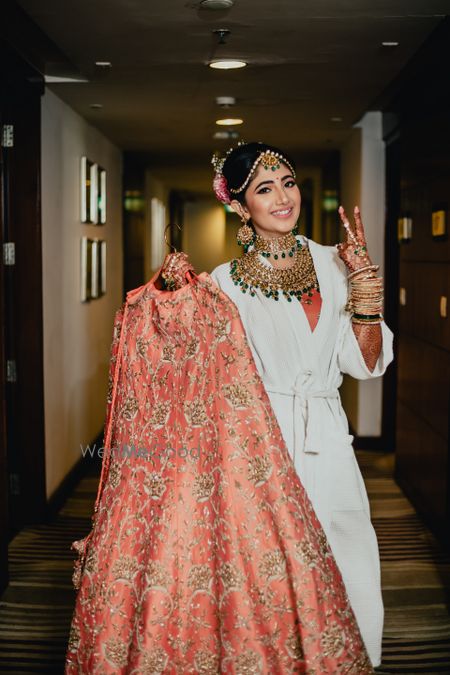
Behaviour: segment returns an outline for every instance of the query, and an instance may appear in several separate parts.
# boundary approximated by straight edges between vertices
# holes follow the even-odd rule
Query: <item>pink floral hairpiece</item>
[[[223,166],[227,157],[235,148],[231,147],[226,153],[224,157],[219,157],[218,155],[214,154],[210,162],[214,165],[215,174],[213,182],[213,190],[218,200],[225,204],[231,204],[231,196],[226,177],[222,173]],[[238,147],[244,143],[243,141],[239,141],[236,147]]]
[[[213,189],[216,196],[218,200],[225,204],[230,204],[231,202],[230,191],[229,193],[227,179],[221,174],[216,173],[213,182]]]

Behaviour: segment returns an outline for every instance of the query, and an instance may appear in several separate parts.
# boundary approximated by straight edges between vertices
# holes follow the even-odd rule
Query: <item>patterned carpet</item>
[[[366,452],[357,453],[370,495],[373,519],[379,538],[383,576],[383,587],[386,611],[382,666],[376,671],[381,674],[450,673],[450,613],[449,609],[450,557],[443,554],[435,541],[392,479],[392,459],[391,455]],[[43,526],[27,527],[10,544],[10,568],[11,582],[0,601],[0,672],[17,674],[42,673],[48,675],[63,673],[64,658],[74,598],[71,582],[73,554],[70,550],[70,543],[88,533],[98,478],[93,471],[81,482],[53,523]]]

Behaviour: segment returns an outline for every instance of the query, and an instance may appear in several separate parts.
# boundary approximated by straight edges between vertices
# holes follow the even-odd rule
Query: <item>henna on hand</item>
[[[368,369],[373,372],[378,360],[381,351],[382,343],[382,334],[380,324],[370,324],[366,325],[353,323],[352,326],[362,354]]]
[[[339,255],[351,273],[361,268],[373,264],[367,251],[367,247],[363,223],[362,224],[361,213],[357,205],[354,209],[354,219],[355,223],[354,227],[351,226],[343,206],[338,209],[342,224],[346,231],[346,241],[341,243],[336,246]]]

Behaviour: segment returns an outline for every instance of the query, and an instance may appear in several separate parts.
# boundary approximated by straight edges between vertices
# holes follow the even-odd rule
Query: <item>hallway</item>
[[[383,664],[377,671],[382,674],[450,673],[450,614],[448,601],[450,588],[450,555],[445,555],[392,478],[392,455],[360,450],[358,457],[370,498],[373,520],[379,540],[382,565],[383,591],[386,611],[383,645]],[[20,674],[41,673],[47,675],[62,673],[74,596],[71,580],[73,554],[69,551],[71,541],[85,536],[88,530],[98,479],[95,467],[79,484],[53,523],[24,529],[10,544],[11,581],[0,602],[0,672]]]
[[[0,673],[62,673],[74,603],[72,542],[88,535],[100,472],[99,459],[84,452],[104,436],[106,400],[114,406],[117,378],[111,378],[113,323],[128,292],[151,280],[171,249],[185,253],[195,272],[209,274],[231,260],[223,280],[242,302],[242,318],[280,420],[289,408],[274,403],[287,393],[295,398],[285,437],[303,452],[322,457],[320,431],[351,454],[354,445],[366,484],[381,555],[385,617],[381,674],[450,673],[450,265],[450,11],[449,0],[397,0],[393,3],[274,0],[94,0],[6,0],[0,28],[0,224],[3,250],[0,283]],[[363,491],[359,473],[357,490],[339,478],[341,459],[333,455],[325,487],[315,489],[318,514],[335,489],[344,506],[329,506],[329,512],[351,518]],[[364,594],[360,609],[377,612],[377,661],[381,634],[378,564],[353,563],[351,544],[339,549],[357,592],[365,588],[359,571],[373,575],[376,599]],[[141,425],[147,434],[164,408],[167,383],[139,364],[139,373],[162,389],[146,401]],[[363,555],[377,553],[360,532],[369,524],[366,513],[347,528]],[[113,527],[108,545],[102,548],[103,569],[114,570],[110,551],[121,541]],[[124,400],[124,427],[141,411],[134,394]],[[261,637],[289,630],[276,606],[274,627]],[[351,233],[339,205],[363,219]],[[308,323],[297,314],[290,296],[303,297]],[[280,289],[290,303],[284,315],[273,307]],[[272,665],[238,668],[238,675],[279,669]],[[294,626],[303,659],[312,643]],[[137,675],[160,675],[165,666],[147,666],[146,660]],[[195,426],[186,390],[179,410]],[[134,355],[151,344],[149,321]],[[309,672],[334,674],[337,668],[322,661]],[[259,262],[242,235],[244,231],[262,250]],[[323,364],[331,364],[330,380],[318,381]],[[134,617],[143,609],[133,598],[127,605]],[[304,398],[301,418],[295,416],[297,394]],[[324,253],[324,277],[313,247]],[[182,588],[178,566],[168,576]],[[213,665],[197,670],[208,675],[225,666]],[[167,416],[161,429],[179,433]],[[327,634],[312,621],[317,642]],[[297,469],[305,484],[315,473]],[[277,294],[266,293],[266,272]],[[231,633],[242,648],[238,622]],[[157,290],[168,290],[175,281],[169,278]],[[172,363],[170,350],[164,350],[164,363]],[[344,529],[335,518],[338,539]],[[321,643],[315,651],[328,658]],[[286,390],[280,374],[286,366]]]

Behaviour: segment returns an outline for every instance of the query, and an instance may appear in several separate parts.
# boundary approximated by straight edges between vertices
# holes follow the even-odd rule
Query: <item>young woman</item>
[[[383,617],[378,546],[371,522],[367,494],[352,446],[352,440],[338,391],[344,372],[358,379],[380,377],[392,359],[392,333],[382,319],[382,282],[367,250],[359,209],[355,207],[355,228],[351,228],[343,207],[338,210],[347,233],[347,241],[335,247],[321,245],[298,234],[296,225],[300,214],[301,196],[296,180],[294,163],[285,152],[262,143],[239,144],[227,154],[225,160],[213,159],[215,170],[214,190],[219,200],[230,205],[244,222],[238,233],[238,242],[245,248],[242,256],[215,268],[211,276],[237,306],[252,353],[297,472],[321,522],[340,570],[368,652],[374,667],[380,664]]]

